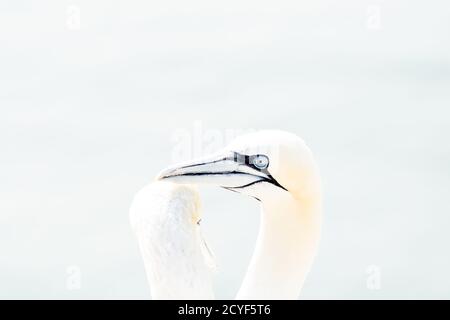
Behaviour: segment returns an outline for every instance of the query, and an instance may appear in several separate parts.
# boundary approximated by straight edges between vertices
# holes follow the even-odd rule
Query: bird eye
[[[263,155],[256,155],[252,160],[253,165],[257,168],[260,169],[265,169],[267,168],[269,164],[269,160],[267,156]]]

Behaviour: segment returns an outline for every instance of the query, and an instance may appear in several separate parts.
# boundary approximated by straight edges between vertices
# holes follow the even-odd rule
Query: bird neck
[[[237,295],[237,299],[297,299],[305,279],[313,261],[319,241],[321,221],[321,211],[320,194],[299,200],[293,198],[289,193],[284,192],[271,201],[263,203],[259,233],[255,250],[248,269],[241,287]]]

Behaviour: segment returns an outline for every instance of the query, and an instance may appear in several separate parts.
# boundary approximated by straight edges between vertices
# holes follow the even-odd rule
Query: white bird
[[[183,184],[210,184],[218,186],[256,198],[261,204],[261,222],[255,250],[242,284],[237,294],[236,299],[297,299],[315,256],[320,238],[321,219],[321,186],[318,168],[310,150],[300,138],[293,134],[281,131],[262,131],[239,137],[219,153],[207,158],[169,168],[160,173],[158,179]],[[170,241],[180,242],[176,239],[163,240],[154,238],[152,243],[144,241],[145,245],[168,246]],[[153,283],[159,279],[151,278],[151,286],[165,286],[160,283]],[[145,264],[154,266],[159,263],[154,260]],[[204,261],[199,262],[195,268],[201,268]],[[155,259],[150,254],[143,259]]]
[[[151,291],[152,299],[213,299],[212,274],[214,267],[213,259],[200,230],[201,211],[198,193],[192,186],[184,185],[178,185],[168,182],[153,182],[138,192],[133,201],[130,210],[130,219],[132,227],[137,237]]]

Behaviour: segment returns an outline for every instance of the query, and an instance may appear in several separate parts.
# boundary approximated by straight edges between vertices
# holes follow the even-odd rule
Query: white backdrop
[[[208,140],[211,135],[222,138],[241,130],[271,128],[289,130],[303,137],[314,151],[322,172],[325,198],[324,227],[319,255],[302,293],[303,298],[450,298],[450,237],[449,168],[450,154],[450,7],[447,1],[368,0],[261,1],[251,0],[205,1],[130,1],[47,0],[41,1],[2,1],[0,9],[0,298],[150,298],[139,252],[128,223],[128,208],[134,193],[151,180],[160,169],[172,162],[179,131],[192,138],[194,155],[211,147]],[[237,290],[253,248],[258,225],[258,205],[254,200],[219,189],[202,188],[205,233],[219,263],[215,289],[219,298],[231,298]]]

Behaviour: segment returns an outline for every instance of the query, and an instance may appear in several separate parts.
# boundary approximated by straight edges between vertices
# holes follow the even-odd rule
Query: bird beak
[[[209,184],[223,187],[229,189],[237,189],[246,187],[256,183],[266,181],[279,185],[270,175],[267,170],[259,170],[246,162],[247,156],[234,152],[229,152],[179,165],[165,169],[159,175],[157,179],[171,181],[175,183],[190,184]]]

